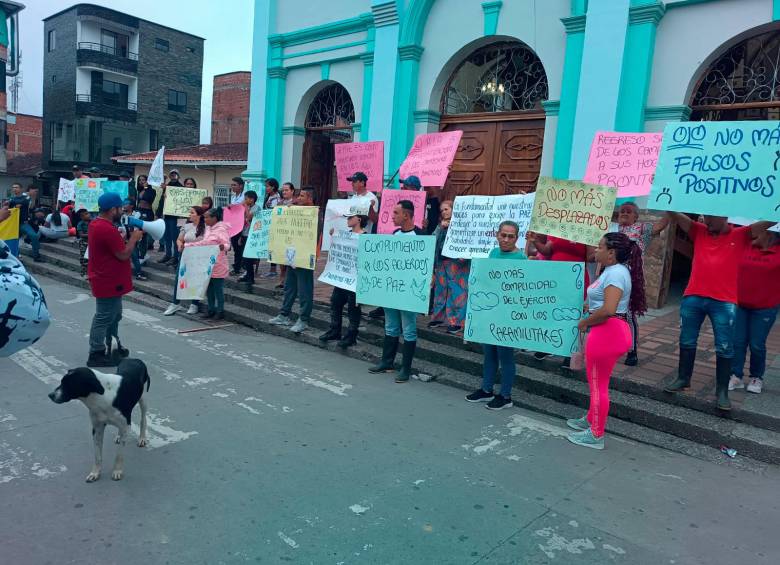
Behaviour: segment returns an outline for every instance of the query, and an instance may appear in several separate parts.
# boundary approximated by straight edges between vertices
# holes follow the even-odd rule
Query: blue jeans
[[[20,236],[27,236],[30,240],[34,256],[38,256],[40,247],[39,233],[28,223],[24,223],[19,226]]]
[[[98,352],[106,350],[106,346],[114,336],[119,342],[118,331],[118,325],[122,317],[122,296],[117,297],[103,298],[96,298],[96,311],[92,321],[89,338],[90,348],[90,352]]]
[[[741,379],[743,374],[748,345],[750,349],[750,377],[762,379],[764,375],[766,366],[766,340],[777,318],[779,307],[764,309],[750,309],[737,307],[736,324],[734,339],[734,356],[732,362],[732,373]]]
[[[179,232],[177,224],[178,218],[175,216],[164,215],[165,230],[163,238],[163,242],[165,251],[165,256],[168,257],[178,256],[179,254],[177,246],[175,244]]]
[[[496,375],[500,364],[501,376],[501,388],[500,393],[503,398],[511,398],[512,387],[516,376],[516,366],[514,358],[514,349],[509,347],[499,346],[487,344],[483,344],[483,381],[482,388],[484,391],[492,394]]]
[[[712,325],[714,336],[716,356],[731,359],[734,355],[734,328],[737,308],[735,304],[698,296],[685,296],[682,301],[680,308],[681,325],[679,344],[681,349],[696,349],[700,329],[705,317],[709,317]]]
[[[136,276],[141,274],[141,266],[138,246],[136,245],[132,252],[131,259],[133,270],[133,275]]]
[[[387,308],[384,308],[385,318],[385,335],[392,337],[399,337],[403,333],[404,341],[417,341],[417,328],[416,323],[417,317],[417,313],[413,312]]]
[[[216,313],[224,311],[224,286],[225,278],[211,278],[207,290],[207,296],[208,312]]]

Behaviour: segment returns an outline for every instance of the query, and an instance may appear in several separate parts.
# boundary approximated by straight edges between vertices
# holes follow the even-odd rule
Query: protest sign
[[[401,179],[413,175],[419,177],[423,186],[441,187],[445,184],[449,172],[449,168],[453,161],[463,133],[460,129],[452,131],[422,134],[417,136],[409,153],[400,168]]]
[[[237,204],[229,206],[223,208],[223,220],[228,226],[228,232],[231,238],[242,231],[245,223],[245,217],[247,208],[242,204]]]
[[[384,141],[372,141],[370,142],[340,143],[334,146],[339,191],[352,191],[352,183],[347,179],[356,172],[364,172],[368,178],[366,185],[368,190],[376,192],[381,191],[383,186],[384,166]]]
[[[273,209],[269,238],[269,251],[268,262],[282,264],[299,268],[314,270],[316,263],[316,244],[318,224],[318,206],[278,206]]]
[[[257,180],[246,180],[245,183],[245,192],[254,191],[257,195],[257,202],[261,207],[265,204],[266,191],[265,182]]]
[[[326,266],[318,280],[329,285],[355,292],[357,279],[357,269],[358,235],[347,230],[334,233],[331,241],[331,245]]]
[[[518,223],[520,230],[517,247],[524,250],[526,232],[527,232],[535,197],[534,193],[500,196],[456,196],[453,205],[453,211],[442,252],[445,257],[465,259],[486,258],[497,244],[496,237],[498,226],[503,220],[510,220]]]
[[[357,302],[359,303],[427,314],[429,307],[429,299],[435,249],[435,236],[369,235],[364,234],[359,237],[358,252],[358,271]]]
[[[129,185],[128,181],[112,181],[106,180],[102,182],[101,187],[103,193],[107,193],[112,192],[118,194],[122,200],[128,199],[129,191]]]
[[[324,217],[323,226],[322,243],[321,247],[322,251],[329,251],[331,240],[331,230],[335,233],[339,231],[347,230],[347,219],[344,215],[349,212],[352,206],[351,200],[346,199],[330,199],[327,203]]]
[[[147,182],[152,186],[156,188],[160,187],[164,180],[164,160],[165,146],[162,146],[158,151],[151,165],[147,178]]]
[[[262,259],[268,259],[268,245],[272,210],[268,209],[264,209],[254,216],[250,224],[250,227],[243,253],[243,258]]]
[[[176,298],[180,300],[199,300],[204,299],[213,268],[216,263],[219,252],[219,245],[209,245],[205,246],[184,247],[178,268],[179,272],[179,277],[176,289]]]
[[[750,219],[743,217],[738,217],[734,216],[728,218],[728,222],[735,225],[744,226],[750,225],[757,222],[759,220]],[[768,229],[771,231],[780,232],[780,224],[776,224]]]
[[[382,194],[381,199],[377,232],[380,234],[392,234],[398,227],[393,224],[392,216],[394,207],[402,200],[410,200],[414,206],[414,225],[419,228],[423,228],[423,222],[425,214],[425,209],[426,195],[425,191],[395,190],[385,190]]]
[[[188,217],[190,212],[190,208],[194,206],[200,206],[203,198],[207,195],[207,190],[192,188],[170,186],[166,187],[163,214],[180,217]],[[162,191],[157,189],[158,197]]]
[[[59,202],[67,202],[75,200],[75,181],[61,178],[59,180],[58,194],[57,198]]]
[[[19,256],[19,242],[20,212],[20,208],[12,208],[9,210],[10,216],[4,221],[0,222],[0,240],[4,241],[11,251],[14,256]]]
[[[76,210],[84,209],[90,212],[99,212],[98,202],[99,196],[103,194],[102,183],[108,179],[104,178],[81,178],[74,181],[75,195],[75,201],[74,206]]]
[[[577,349],[578,341],[577,325],[582,315],[584,270],[582,263],[522,260],[516,261],[501,259],[480,259],[472,262],[469,280],[469,291],[464,336],[465,341],[491,344],[556,354],[567,357]]]
[[[735,215],[762,220],[780,220],[780,180],[777,175],[780,164],[780,121],[740,121],[736,122],[675,122],[667,124],[650,196],[649,207],[653,209],[721,216]]]
[[[657,163],[663,136],[659,133],[624,133],[599,131],[595,134],[583,182],[591,184],[614,187],[618,189],[618,197],[642,196],[649,193]]]
[[[555,236],[592,246],[596,246],[603,235],[608,231],[614,207],[617,189],[613,187],[607,187],[582,183],[578,181],[560,180],[541,176],[537,185],[529,231]]]

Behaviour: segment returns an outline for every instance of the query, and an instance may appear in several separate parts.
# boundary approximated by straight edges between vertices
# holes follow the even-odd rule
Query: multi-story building
[[[20,3],[8,0],[0,0],[0,173],[6,172],[7,163],[6,146],[6,115],[7,107],[6,76],[15,76],[18,72],[19,57],[18,36],[18,13],[26,7]]]
[[[211,144],[237,143],[247,143],[248,139],[249,108],[251,73],[246,71],[239,71],[214,76],[213,87],[211,131]]]
[[[197,144],[199,140],[200,109],[204,39],[193,35],[110,9],[90,4],[78,4],[44,19],[43,154],[44,180],[56,185],[57,179],[78,163],[84,169],[97,166],[108,177],[127,167],[112,162],[111,157],[159,149],[160,145],[177,146]]]

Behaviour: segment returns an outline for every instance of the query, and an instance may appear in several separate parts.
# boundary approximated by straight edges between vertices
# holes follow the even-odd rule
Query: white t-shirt
[[[615,264],[604,269],[601,275],[588,287],[587,291],[588,305],[590,312],[600,309],[604,305],[605,291],[607,287],[612,286],[622,290],[622,294],[617,307],[616,313],[623,314],[628,312],[630,298],[632,287],[630,271],[625,265],[619,264]]]
[[[70,218],[66,214],[60,213],[61,225],[55,225],[52,221],[52,214],[46,215],[45,221],[50,225],[49,229],[54,232],[67,232],[70,227]]]

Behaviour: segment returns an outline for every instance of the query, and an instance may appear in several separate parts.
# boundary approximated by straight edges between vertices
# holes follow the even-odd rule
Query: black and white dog
[[[123,473],[123,450],[131,420],[131,414],[136,404],[140,405],[141,417],[138,447],[147,446],[146,432],[147,426],[146,416],[147,408],[143,397],[144,387],[149,391],[150,379],[145,365],[141,360],[128,358],[122,360],[117,367],[117,374],[109,374],[82,367],[70,370],[63,377],[59,386],[47,396],[54,402],[59,404],[74,400],[83,401],[90,413],[95,453],[95,463],[85,482],[97,481],[101,475],[103,437],[106,424],[111,424],[118,428],[119,433],[116,442],[118,447],[112,475],[112,480],[121,480]]]

